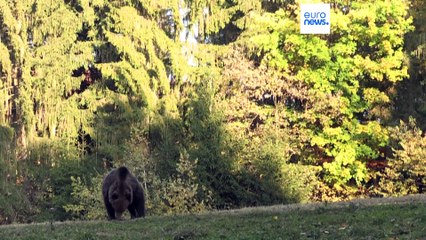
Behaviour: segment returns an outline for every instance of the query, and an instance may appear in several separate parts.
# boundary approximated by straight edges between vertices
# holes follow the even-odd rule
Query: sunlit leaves
[[[388,96],[382,92],[375,88],[365,88],[363,94],[365,101],[371,106],[375,104],[388,103],[389,103],[390,100]]]
[[[5,76],[9,79],[11,78],[12,64],[10,58],[9,52],[7,48],[4,44],[0,42],[0,57],[1,55],[0,62],[0,71],[1,77]]]
[[[376,108],[389,105],[392,101],[386,89],[407,76],[407,69],[403,64],[404,56],[402,48],[404,34],[410,30],[411,19],[407,17],[407,3],[399,1],[352,1],[349,12],[343,13],[337,6],[332,8],[332,32],[329,36],[301,35],[298,29],[298,19],[294,17],[298,12],[298,4],[273,13],[252,15],[254,26],[249,27],[242,35],[242,39],[259,58],[262,65],[283,72],[283,79],[292,76],[310,89],[301,98],[302,108],[295,108],[291,105],[286,105],[290,113],[297,109],[295,121],[311,133],[310,145],[332,159],[330,163],[324,164],[324,180],[329,183],[345,184],[353,180],[359,185],[369,179],[365,162],[377,158],[379,147],[386,145],[388,141],[384,129],[379,123],[359,116],[370,111],[373,116],[378,113]],[[293,91],[305,92],[298,86]],[[324,156],[318,155],[318,162]]]
[[[119,62],[104,63],[100,65],[104,71],[104,76],[113,79],[122,93],[131,95],[140,96],[148,108],[154,109],[159,98],[158,94],[165,95],[170,94],[169,75],[174,74],[176,78],[180,78],[185,66],[181,64],[181,57],[179,54],[179,45],[174,43],[153,21],[143,16],[134,8],[129,6],[116,9],[110,13],[109,17],[111,22],[107,24],[106,28],[111,30],[104,33],[108,41],[117,51],[120,56]]]
[[[398,126],[391,129],[391,136],[390,136],[394,143],[394,155],[388,162],[389,166],[384,172],[376,174],[380,177],[380,183],[378,188],[376,191],[386,196],[393,195],[401,195],[419,193],[425,190],[426,180],[426,138],[423,131],[417,128],[415,119],[410,118],[407,124],[401,121]]]

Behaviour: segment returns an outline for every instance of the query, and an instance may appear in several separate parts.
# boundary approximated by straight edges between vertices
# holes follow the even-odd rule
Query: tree
[[[411,171],[406,177],[400,167],[407,161],[416,166],[418,160],[409,155],[418,151],[407,146],[406,141],[419,136],[417,131],[408,130],[402,124],[399,131],[405,138],[395,139],[391,136],[396,130],[388,126],[413,114],[422,127],[423,106],[421,81],[423,43],[416,42],[423,33],[423,1],[410,1],[417,10],[408,11],[408,2],[392,0],[369,1],[349,1],[337,0],[332,2],[332,33],[328,35],[299,35],[299,1],[289,0],[246,1],[232,0],[223,1],[189,0],[184,1],[88,0],[49,1],[43,0],[8,0],[0,2],[0,142],[5,143],[0,146],[0,175],[4,182],[18,185],[4,191],[25,193],[39,220],[51,218],[51,214],[42,209],[53,208],[56,219],[78,217],[86,211],[96,213],[96,208],[84,208],[85,204],[93,201],[89,193],[100,183],[101,175],[113,167],[124,164],[138,172],[152,197],[150,203],[174,200],[189,204],[180,206],[190,211],[203,208],[203,197],[208,198],[212,207],[221,208],[300,201],[340,199],[368,193],[368,188],[384,192],[381,179],[394,179],[391,170],[410,179],[423,174]],[[162,198],[160,193],[174,190],[187,191],[189,198]],[[408,75],[404,52],[404,45],[411,54],[410,74],[419,76],[413,81],[403,81]],[[395,166],[395,169],[371,169],[377,161],[383,166]],[[414,96],[401,94],[406,86],[416,90]],[[404,38],[412,28],[409,14],[413,14],[416,31]],[[169,212],[165,203],[156,213]],[[188,181],[178,180],[183,177],[189,177]]]
[[[283,119],[289,119],[289,125],[306,134],[307,138],[300,139],[301,153],[293,154],[298,161],[310,164],[318,164],[323,166],[321,180],[333,187],[363,186],[370,178],[366,163],[379,157],[381,148],[388,144],[387,135],[383,124],[390,121],[390,110],[395,84],[407,77],[407,67],[403,65],[404,56],[403,52],[404,34],[412,29],[410,25],[411,21],[407,16],[408,3],[399,1],[352,1],[349,12],[343,12],[337,4],[332,6],[332,34],[328,36],[310,35],[300,35],[298,31],[298,1],[273,13],[253,14],[252,23],[241,35],[240,42],[248,51],[249,56],[268,72],[273,72],[272,77],[251,87],[256,94],[254,100],[280,111]],[[268,122],[268,116],[263,122]]]
[[[425,37],[426,31],[425,27],[426,15],[425,13],[426,9],[426,5],[424,1],[420,1],[412,0],[411,3],[411,7],[409,11],[410,15],[413,17],[413,23],[415,30],[405,35],[405,50],[408,58],[410,78],[400,83],[397,89],[399,94],[395,106],[396,108],[394,114],[394,119],[402,119],[408,123],[410,116],[414,117],[418,126],[422,129],[426,129],[426,124],[424,120],[426,115],[426,103],[425,94],[426,90],[425,85],[425,77],[426,61],[425,54],[426,46]]]

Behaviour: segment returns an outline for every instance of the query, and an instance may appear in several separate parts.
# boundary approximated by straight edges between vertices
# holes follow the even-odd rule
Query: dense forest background
[[[422,0],[332,0],[331,35],[299,35],[299,0],[111,0],[0,0],[0,223],[76,219],[102,219],[106,216],[100,194],[102,177],[115,166],[126,165],[140,179],[146,191],[148,214],[169,214],[293,202],[334,201],[362,197],[393,196],[425,192],[426,179],[426,3]]]

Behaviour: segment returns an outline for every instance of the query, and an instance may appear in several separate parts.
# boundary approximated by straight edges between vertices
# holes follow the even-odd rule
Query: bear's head
[[[122,214],[129,206],[132,202],[133,198],[133,192],[131,186],[124,181],[125,182],[120,182],[116,183],[111,186],[110,187],[108,193],[109,201],[113,208],[115,212],[115,216],[117,219],[121,219]]]

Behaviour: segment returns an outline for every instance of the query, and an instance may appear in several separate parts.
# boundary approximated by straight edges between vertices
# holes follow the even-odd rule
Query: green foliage
[[[410,116],[415,117],[418,127],[423,130],[426,129],[426,81],[426,33],[426,4],[424,1],[414,0],[411,2],[412,6],[409,11],[410,14],[413,18],[414,31],[407,34],[405,38],[405,50],[407,54],[407,60],[409,63],[409,68],[410,78],[402,82],[398,87],[399,94],[398,99],[395,103],[396,108],[394,114],[396,119],[402,119],[407,122]]]
[[[302,202],[309,202],[315,185],[317,180],[315,175],[319,174],[320,168],[318,167],[294,163],[290,163],[291,152],[291,148],[294,147],[294,143],[285,131],[274,129],[265,129],[265,136],[257,136],[253,138],[251,142],[247,143],[239,155],[238,172],[238,179],[243,188],[239,196],[242,205],[253,205],[272,204]]]
[[[159,98],[156,94],[163,94],[167,95],[170,91],[169,82],[166,69],[172,70],[178,79],[182,73],[182,67],[177,63],[182,61],[175,49],[177,47],[157,25],[150,20],[142,16],[135,8],[129,6],[127,7],[117,8],[116,11],[107,12],[108,15],[105,28],[106,29],[105,36],[107,40],[120,56],[119,60],[109,59],[108,62],[104,61],[100,66],[104,77],[112,79],[117,87],[119,92],[136,96],[140,98],[145,107],[151,110],[156,109]]]
[[[15,147],[13,142],[14,132],[12,128],[0,125],[0,224],[10,223],[23,221],[27,219],[27,215],[33,214],[33,210],[30,202],[25,193],[25,189],[21,186],[15,185],[14,178],[14,169],[16,169],[16,162],[14,154]]]
[[[324,133],[312,139],[311,144],[322,148],[329,147],[325,151],[328,156],[334,157],[334,161],[330,163],[326,162],[323,167],[324,167],[325,175],[324,180],[328,183],[340,185],[348,183],[350,180],[354,180],[358,186],[369,180],[369,174],[364,162],[379,157],[379,148],[384,146],[388,143],[387,138],[387,134],[377,122],[370,122],[366,125],[360,125],[356,123],[350,123],[344,128],[330,128],[324,129]]]
[[[32,204],[27,197],[23,188],[15,185],[11,182],[4,183],[3,181],[0,190],[0,224],[9,224],[15,222],[20,222],[28,220],[28,216],[34,214],[34,210],[31,205]]]
[[[388,144],[388,137],[381,124],[373,121],[378,118],[389,119],[389,115],[382,110],[389,104],[391,96],[388,91],[393,84],[407,76],[407,68],[403,64],[403,53],[402,49],[404,33],[411,30],[411,19],[407,17],[408,4],[400,1],[370,1],[364,2],[354,1],[348,14],[343,14],[338,8],[332,9],[332,34],[328,37],[298,34],[298,20],[293,16],[298,14],[298,5],[290,5],[273,13],[253,15],[254,24],[248,26],[241,39],[241,43],[246,44],[254,58],[269,71],[274,71],[282,81],[297,82],[284,92],[279,88],[262,86],[260,96],[267,94],[281,100],[274,103],[275,107],[279,104],[286,106],[286,114],[293,117],[294,125],[301,127],[303,132],[307,131],[311,138],[305,140],[304,146],[310,146],[313,151],[306,151],[298,158],[307,163],[313,157],[316,164],[323,164],[322,180],[328,184],[340,186],[354,183],[359,186],[366,183],[370,176],[365,162],[378,158],[380,148]],[[368,118],[358,116],[369,113]],[[329,160],[323,161],[324,156]]]
[[[98,167],[93,162],[89,162],[88,159],[80,159],[76,148],[72,151],[61,142],[45,141],[34,142],[29,148],[30,150],[26,157],[18,162],[17,171],[20,175],[13,177],[21,182],[25,190],[25,197],[30,200],[32,212],[26,217],[30,221],[39,221],[66,220],[72,218],[71,214],[66,212],[63,206],[69,204],[75,204],[76,200],[72,198],[72,177],[80,177],[85,179],[89,179],[94,170]]]
[[[91,179],[91,183],[89,184],[85,183],[80,177],[71,177],[72,186],[71,198],[73,199],[72,203],[68,203],[63,206],[64,210],[68,213],[74,218],[88,220],[97,220],[106,218],[106,212],[102,198],[102,183],[103,177],[99,175]]]
[[[66,206],[76,204],[87,204],[87,202],[81,202],[81,198],[80,198],[74,194],[76,187],[81,187],[81,181],[89,182],[95,168],[88,168],[89,162],[82,162],[80,163],[76,161],[68,160],[59,166],[50,170],[49,174],[50,180],[48,184],[51,184],[50,191],[51,196],[45,199],[53,210],[54,210],[52,218],[61,220],[70,219],[75,217],[76,212],[72,212],[67,210]],[[93,198],[98,197],[95,193],[99,193],[101,189],[99,183],[99,179],[94,178],[94,182],[91,186],[97,186],[90,193],[94,195],[88,195]],[[86,205],[89,207],[94,205]]]
[[[0,165],[6,167],[2,167],[0,171],[0,179],[1,177],[0,183],[1,183],[8,171],[6,170],[8,170],[6,166],[10,166],[13,161],[14,163],[14,157],[13,152],[14,148],[13,141],[13,137],[14,133],[13,128],[11,128],[7,126],[0,125]]]
[[[117,166],[125,165],[131,169],[132,173],[138,176],[145,192],[147,213],[150,215],[157,215],[183,213],[193,213],[200,212],[212,209],[213,201],[211,192],[200,182],[195,173],[198,164],[197,160],[190,160],[188,153],[184,151],[181,153],[175,166],[175,171],[168,176],[160,177],[164,170],[158,167],[162,166],[158,161],[154,161],[148,153],[149,149],[146,143],[146,139],[143,138],[138,127],[132,127],[132,137],[124,146],[126,158],[116,162]],[[72,183],[67,185],[72,188],[69,192],[69,200],[63,203],[63,208],[72,218],[92,220],[105,218],[105,211],[101,194],[101,188],[103,177],[99,175],[91,179],[79,177],[75,174],[76,177],[71,176],[70,179]]]
[[[173,176],[162,184],[162,187],[160,192],[161,202],[158,207],[164,209],[166,214],[187,213],[194,213],[206,211],[212,209],[212,198],[211,194],[205,186],[201,185],[195,174],[195,170],[198,164],[198,160],[190,161],[188,153],[183,152],[180,157],[176,170],[177,174]]]
[[[232,172],[232,162],[230,149],[225,142],[228,137],[227,133],[224,129],[221,121],[222,117],[214,95],[217,88],[215,75],[214,72],[202,71],[207,69],[203,69],[196,73],[196,83],[193,84],[193,88],[185,93],[185,98],[182,104],[183,112],[182,116],[185,132],[186,141],[185,146],[191,159],[197,159],[198,163],[196,168],[195,173],[201,184],[212,191],[215,205],[220,208],[226,207],[230,205],[238,204],[241,199],[235,196],[238,195],[239,187]]]
[[[416,127],[416,121],[410,117],[409,123],[400,122],[399,126],[397,126],[391,129],[391,139],[392,137],[394,156],[389,161],[387,166],[384,172],[379,174],[380,178],[378,192],[386,196],[399,196],[424,192],[426,184],[426,137],[422,131]]]
[[[300,35],[299,29],[299,1],[222,0],[218,1],[195,0],[123,1],[85,0],[65,1],[27,0],[23,1],[0,1],[0,185],[18,197],[24,194],[29,203],[29,220],[67,219],[71,218],[96,219],[105,216],[99,205],[99,196],[89,194],[100,191],[101,175],[114,167],[126,165],[139,177],[146,191],[148,213],[153,214],[200,211],[212,208],[225,208],[280,203],[346,199],[373,194],[393,195],[397,191],[404,193],[421,192],[424,181],[421,140],[425,117],[424,80],[424,3],[420,1],[372,0],[334,1],[332,5],[331,35]],[[419,122],[392,128],[388,127],[412,114]],[[377,162],[390,164],[384,169],[370,168]],[[25,215],[17,212],[21,208],[11,207],[6,214]],[[344,4],[350,4],[348,13],[341,10]],[[385,151],[394,147],[393,157]]]

